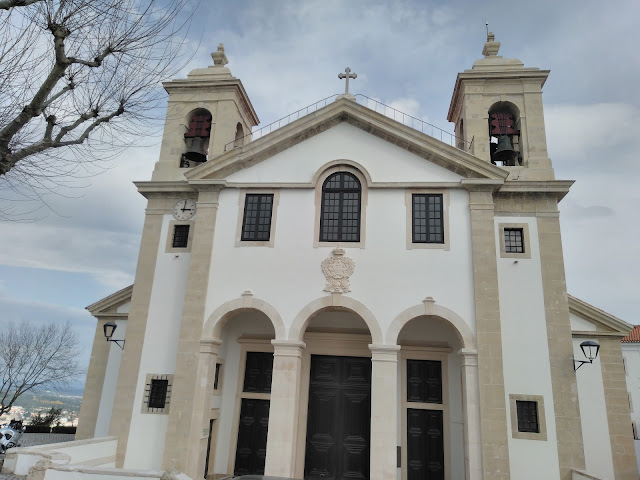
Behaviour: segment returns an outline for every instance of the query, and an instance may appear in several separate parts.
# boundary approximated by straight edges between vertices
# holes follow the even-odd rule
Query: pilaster
[[[504,380],[499,297],[498,290],[497,267],[494,225],[494,214],[493,191],[496,186],[479,184],[475,185],[471,182],[466,185],[470,192],[470,204],[475,306],[478,353],[478,371],[480,414],[480,420],[482,435],[482,465],[484,477],[494,480],[506,480],[510,478],[507,420]]]
[[[107,320],[102,319],[97,322],[88,370],[87,374],[85,387],[80,410],[78,424],[75,436],[75,440],[89,439],[94,437],[97,420],[103,388],[106,370],[111,344],[105,340],[103,331],[103,327]]]
[[[397,462],[398,414],[398,400],[397,396],[398,380],[398,353],[401,347],[397,345],[377,345],[373,344],[369,346],[372,354],[371,407],[370,480],[387,480],[396,478]]]
[[[269,416],[269,421],[265,467],[265,475],[294,478],[295,466],[299,412],[301,365],[302,352],[306,345],[299,341],[271,340],[274,347],[274,356]]]
[[[462,349],[457,352],[460,359],[462,382],[463,408],[464,423],[465,467],[465,480],[482,480],[483,476],[482,463],[482,437],[480,415],[480,406],[478,372],[478,350]]]
[[[157,197],[151,197],[148,202],[142,234],[140,249],[127,324],[126,339],[126,345],[123,350],[115,396],[118,400],[114,402],[109,431],[110,435],[119,437],[116,454],[116,467],[123,469],[130,430],[134,404],[135,394],[139,378],[142,349],[148,318],[149,307],[154,278],[164,212],[164,199]]]
[[[211,365],[212,352],[207,354],[201,353],[201,343],[208,286],[213,248],[213,242],[218,206],[218,198],[221,187],[201,185],[198,198],[189,270],[178,344],[172,396],[172,405],[169,417],[163,462],[163,469],[174,468],[193,478],[200,478],[202,471],[200,464],[204,465],[201,453],[206,447],[204,402],[208,391],[213,388],[206,386],[215,364]]]
[[[631,420],[627,388],[624,369],[620,339],[616,337],[612,338],[601,337],[597,339],[600,344],[600,359],[605,397],[605,402],[609,428],[611,448],[613,459],[613,466],[616,480],[635,480],[638,476],[635,447],[631,427]]]
[[[537,217],[537,226],[538,230],[544,301],[554,406],[558,449],[558,454],[561,480],[571,480],[571,469],[584,470],[585,464],[576,376],[573,367],[573,351],[560,228],[556,205],[547,214]]]

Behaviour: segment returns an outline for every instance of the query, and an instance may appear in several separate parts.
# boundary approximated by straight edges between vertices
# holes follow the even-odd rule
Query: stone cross
[[[338,78],[341,79],[346,79],[345,91],[345,95],[349,95],[349,78],[354,79],[358,78],[356,73],[351,74],[351,69],[348,67],[345,68],[345,72],[344,74],[342,73],[338,74]]]

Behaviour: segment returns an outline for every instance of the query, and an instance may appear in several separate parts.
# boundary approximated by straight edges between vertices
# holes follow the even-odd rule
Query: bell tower
[[[509,180],[554,180],[554,174],[547,151],[542,98],[542,88],[550,72],[536,68],[525,68],[521,60],[505,58],[497,55],[500,47],[493,33],[489,33],[483,51],[484,58],[475,61],[473,67],[458,74],[448,114],[448,120],[454,123],[456,135],[468,142],[472,142],[469,153],[488,162],[507,168],[510,172]]]
[[[257,125],[259,120],[241,81],[233,76],[227,67],[228,61],[223,44],[219,44],[217,50],[211,54],[214,64],[210,67],[192,70],[185,79],[175,80],[162,84],[169,95],[166,118],[159,160],[156,164],[152,176],[152,181],[173,181],[184,180],[184,173],[187,169],[195,167],[247,142],[253,126]]]

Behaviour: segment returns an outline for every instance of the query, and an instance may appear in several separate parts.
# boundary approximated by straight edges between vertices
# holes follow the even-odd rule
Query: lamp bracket
[[[107,338],[107,341],[116,343],[123,351],[124,349],[125,339],[119,340],[109,338]]]
[[[574,371],[577,371],[582,365],[587,364],[592,364],[593,362],[593,360],[579,360],[573,359],[574,363]]]

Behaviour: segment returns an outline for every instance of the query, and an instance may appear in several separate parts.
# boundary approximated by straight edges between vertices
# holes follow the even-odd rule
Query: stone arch
[[[298,341],[302,341],[304,334],[309,323],[314,316],[324,310],[331,307],[336,307],[354,312],[361,317],[368,327],[371,334],[373,344],[382,344],[384,338],[379,324],[375,317],[369,309],[361,303],[352,298],[337,294],[333,294],[315,300],[308,304],[297,314],[293,323],[289,331],[289,340]]]
[[[317,170],[312,179],[312,183],[317,186],[317,184],[321,186],[325,179],[332,173],[339,171],[347,171],[353,173],[358,176],[363,186],[371,187],[372,179],[368,171],[359,163],[351,160],[343,159],[335,160],[326,163]]]
[[[394,319],[389,328],[386,336],[387,344],[395,345],[401,330],[407,323],[416,318],[422,316],[436,316],[446,321],[453,327],[463,346],[462,348],[475,350],[477,348],[475,336],[466,322],[455,312],[443,306],[435,304],[435,301],[429,297],[423,301],[423,304],[408,308],[402,312]]]
[[[276,340],[285,340],[286,338],[284,323],[280,315],[274,307],[265,301],[256,298],[250,293],[244,293],[240,298],[229,301],[223,304],[213,311],[206,322],[203,331],[203,338],[210,339],[219,339],[223,328],[227,322],[234,314],[245,311],[254,310],[261,312],[270,320],[274,328]]]

